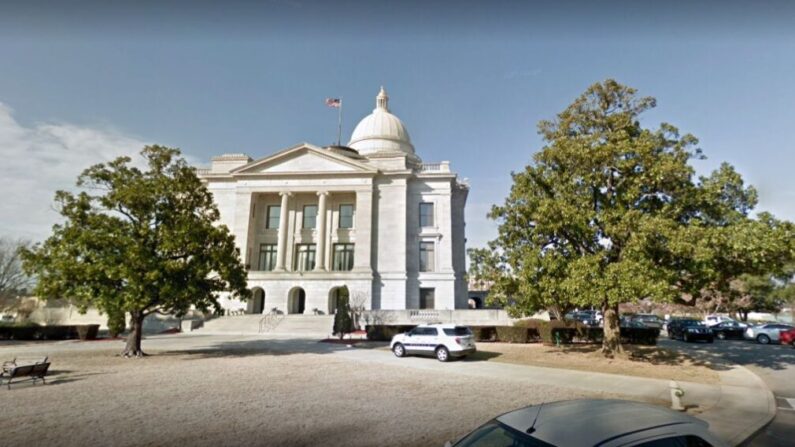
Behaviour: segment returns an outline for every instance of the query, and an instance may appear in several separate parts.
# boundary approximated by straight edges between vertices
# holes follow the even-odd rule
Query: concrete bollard
[[[671,407],[672,410],[681,411],[685,411],[686,409],[682,404],[681,398],[685,395],[685,391],[680,387],[678,385],[675,381],[671,380],[669,383],[672,404]]]

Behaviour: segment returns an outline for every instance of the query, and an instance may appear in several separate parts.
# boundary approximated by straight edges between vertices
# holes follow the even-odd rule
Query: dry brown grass
[[[559,347],[538,344],[479,343],[479,352],[472,357],[476,359],[517,364],[635,376],[660,379],[668,379],[711,384],[719,382],[719,376],[709,362],[696,360],[684,354],[653,346],[624,345],[626,356],[612,359],[606,358],[601,354],[599,345],[566,345]]]
[[[489,380],[446,372],[351,361],[325,354],[278,352],[260,348],[247,350],[202,349],[186,352],[161,352],[151,349],[149,358],[129,360],[116,356],[121,345],[89,351],[57,351],[51,354],[53,369],[47,385],[20,384],[9,391],[0,388],[0,444],[5,447],[38,445],[57,446],[326,446],[397,446],[440,445],[469,431],[502,412],[539,402],[586,397],[618,397],[557,387],[524,385],[495,377]]]

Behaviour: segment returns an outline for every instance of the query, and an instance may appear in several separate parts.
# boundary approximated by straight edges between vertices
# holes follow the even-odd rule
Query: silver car
[[[761,344],[768,344],[772,342],[778,342],[780,332],[793,329],[792,325],[780,323],[766,323],[755,326],[751,326],[746,329],[745,334],[745,339],[754,340]]]
[[[511,446],[516,447],[555,446],[568,447],[591,446],[609,447],[626,446],[652,446],[719,447],[727,445],[709,432],[707,423],[688,415],[657,406],[630,401],[586,399],[563,401],[527,407],[501,415],[478,428],[456,443],[455,447]]]

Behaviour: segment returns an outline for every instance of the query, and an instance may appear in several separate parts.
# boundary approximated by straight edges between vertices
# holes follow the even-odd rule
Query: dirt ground
[[[642,377],[713,384],[719,382],[719,375],[711,366],[709,362],[697,361],[684,354],[652,346],[642,346],[624,345],[628,357],[609,359],[600,354],[598,345],[568,345],[560,348],[538,344],[479,343],[477,353],[471,357],[476,359],[519,364],[637,376]]]
[[[496,378],[487,381],[462,375],[351,361],[325,354],[251,351],[199,350],[183,352],[150,352],[153,356],[135,361],[117,357],[118,349],[95,348],[89,351],[65,350],[54,355],[52,375],[46,386],[23,384],[0,390],[0,439],[3,446],[169,446],[173,445],[210,446],[302,446],[319,445],[372,446],[440,446],[463,435],[497,414],[530,404],[581,397],[615,397],[546,386],[523,386]],[[506,360],[519,355],[513,346],[500,346]]]

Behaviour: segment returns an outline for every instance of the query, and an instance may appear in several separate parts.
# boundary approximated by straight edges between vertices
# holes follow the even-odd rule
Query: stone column
[[[252,214],[253,201],[253,194],[249,191],[237,191],[235,199],[234,224],[232,230],[244,264],[250,266],[252,255],[252,249],[250,245],[252,242],[252,237],[254,233],[254,225],[255,221]]]
[[[322,191],[317,193],[319,198],[318,209],[318,213],[316,221],[317,247],[316,256],[316,262],[315,271],[326,271],[326,241],[327,237],[326,226],[326,204],[328,192]]]
[[[292,194],[289,192],[280,192],[281,199],[281,203],[278,235],[277,254],[277,260],[275,270],[280,271],[285,271],[285,263],[287,246],[288,218],[288,212],[289,198]]]
[[[372,236],[372,223],[373,189],[356,191],[355,224],[354,271],[372,271],[371,262]]]

